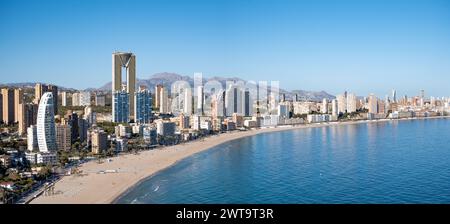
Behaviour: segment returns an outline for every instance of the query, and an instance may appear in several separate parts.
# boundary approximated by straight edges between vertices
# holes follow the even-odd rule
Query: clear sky
[[[279,80],[281,89],[323,90],[336,94],[347,90],[364,96],[372,92],[382,97],[396,87],[398,95],[417,95],[420,89],[425,89],[428,95],[450,96],[450,0],[384,0],[333,1],[315,0],[305,1],[193,0],[189,1],[173,0],[143,1],[83,0],[37,0],[33,1],[13,0],[0,0],[0,69],[1,83],[34,81],[47,82],[74,88],[98,87],[111,80],[111,53],[117,50],[135,52],[137,59],[137,76],[144,79],[157,72],[172,72],[192,76],[194,72],[203,72],[204,76],[234,76],[249,80]]]

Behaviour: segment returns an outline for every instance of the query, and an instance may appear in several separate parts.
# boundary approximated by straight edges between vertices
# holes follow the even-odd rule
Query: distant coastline
[[[39,196],[30,203],[59,203],[63,204],[108,203],[114,203],[133,188],[154,175],[176,164],[182,160],[197,153],[202,152],[229,141],[260,134],[309,128],[327,127],[330,126],[397,121],[450,118],[450,116],[439,116],[437,117],[427,117],[415,118],[393,119],[367,120],[321,123],[291,126],[282,126],[267,128],[256,129],[247,131],[236,131],[208,137],[203,140],[199,140],[183,144],[166,147],[160,149],[140,152],[139,155],[126,154],[117,157],[113,157],[111,162],[105,162],[100,164],[95,161],[91,161],[81,165],[80,168],[86,175],[80,176],[64,176],[55,186],[55,191],[60,193],[50,196]],[[116,170],[118,173],[109,173],[103,174],[98,172],[105,170]]]

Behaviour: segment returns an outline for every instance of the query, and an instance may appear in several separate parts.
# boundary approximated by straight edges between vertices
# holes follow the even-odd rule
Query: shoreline
[[[109,204],[117,202],[122,196],[130,191],[136,186],[160,172],[195,154],[206,151],[210,149],[230,141],[266,133],[313,128],[369,123],[375,123],[391,121],[401,121],[450,118],[450,116],[441,116],[437,117],[429,117],[397,119],[366,120],[304,124],[292,126],[292,125],[254,129],[246,131],[236,131],[209,136],[198,140],[152,150],[141,151],[137,155],[131,154],[125,154],[117,156],[111,158],[111,162],[98,163],[95,161],[90,161],[80,165],[79,169],[82,170],[84,175],[80,176],[72,175],[63,177],[55,185],[55,190],[56,194],[52,196],[40,196],[31,201],[31,204],[87,204],[91,203],[98,204]],[[102,174],[98,172],[107,170],[116,170],[119,172]]]

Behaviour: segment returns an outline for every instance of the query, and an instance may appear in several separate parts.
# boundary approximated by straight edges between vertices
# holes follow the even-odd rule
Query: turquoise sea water
[[[136,186],[116,201],[118,203],[450,203],[450,119],[430,119],[428,120],[394,121],[313,128],[262,134],[231,141],[185,159],[173,166],[160,172]]]

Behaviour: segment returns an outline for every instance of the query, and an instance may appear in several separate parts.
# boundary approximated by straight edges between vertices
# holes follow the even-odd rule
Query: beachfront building
[[[107,144],[107,134],[102,130],[96,129],[91,132],[92,151],[92,153],[97,154],[99,154],[108,149]]]
[[[348,94],[341,94],[336,96],[337,100],[337,105],[338,111],[337,109],[338,114],[342,113],[346,113],[347,111],[347,97],[346,95]]]
[[[152,118],[152,105],[151,107],[152,101],[151,94],[146,88],[141,86],[138,92],[135,93],[135,109],[135,113],[134,117],[136,123],[149,123],[151,118]]]
[[[278,115],[285,118],[289,118],[289,111],[288,107],[289,109],[288,105],[280,104],[278,106]]]
[[[157,130],[157,134],[163,136],[171,136],[175,134],[176,128],[176,124],[173,122],[171,122],[159,120],[157,122],[156,120]]]
[[[357,108],[357,100],[356,95],[352,93],[348,93],[347,95],[346,102],[347,103],[346,108],[347,113],[351,113],[356,112]]]
[[[197,107],[196,114],[201,115],[205,114],[204,113],[204,105],[205,101],[204,88],[203,86],[198,86],[197,89]]]
[[[123,152],[128,151],[128,140],[125,138],[119,138],[117,139],[116,140],[116,152]]]
[[[293,113],[296,114],[309,114],[314,111],[315,113],[317,110],[317,108],[316,103],[312,102],[294,102],[293,105]]]
[[[241,88],[237,85],[233,84],[226,90],[225,95],[225,107],[226,116],[231,116],[235,113],[242,114],[242,93],[243,95]]]
[[[39,151],[42,152],[51,152],[57,150],[55,129],[54,112],[53,113],[54,108],[53,104],[54,104],[53,94],[50,92],[46,92],[42,97],[39,104],[37,120],[37,136]]]
[[[185,116],[182,112],[182,114],[180,114],[179,119],[179,129],[181,130],[185,129],[189,129],[190,125],[190,120],[189,116]]]
[[[115,135],[118,137],[124,137],[129,138],[131,137],[131,133],[132,131],[130,126],[126,125],[119,124],[119,125],[115,127]]]
[[[71,128],[69,125],[57,124],[56,125],[55,130],[56,136],[56,140],[57,150],[68,151],[71,149]]]
[[[158,136],[157,129],[154,127],[144,127],[143,132],[143,138],[145,142],[146,143],[150,145],[150,146],[157,145],[157,134]]]
[[[113,102],[112,111],[113,119],[112,117],[113,122],[120,123],[125,123],[129,122],[130,111],[129,108],[129,94],[124,90],[120,91],[117,91],[113,93]]]
[[[373,94],[370,94],[368,102],[368,107],[369,113],[373,114],[377,114],[378,112],[378,101],[377,97]]]
[[[339,112],[338,114],[338,104],[336,99],[333,99],[332,102],[332,115],[334,116],[338,116]]]
[[[332,121],[332,116],[328,114],[309,114],[311,115],[307,115],[307,119],[308,123],[314,123],[327,122]]]

